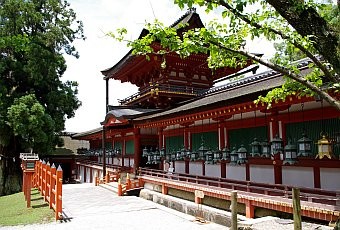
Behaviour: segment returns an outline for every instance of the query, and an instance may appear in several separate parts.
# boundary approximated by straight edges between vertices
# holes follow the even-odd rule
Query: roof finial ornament
[[[194,7],[189,7],[188,10],[189,13],[196,13],[196,8]]]

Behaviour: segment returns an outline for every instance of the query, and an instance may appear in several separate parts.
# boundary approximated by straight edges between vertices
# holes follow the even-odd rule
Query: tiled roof
[[[201,94],[199,98],[193,101],[185,102],[181,105],[175,108],[158,113],[152,114],[153,115],[143,116],[133,120],[140,121],[151,119],[155,119],[160,118],[166,116],[174,115],[186,111],[194,110],[196,111],[205,107],[210,106],[217,103],[226,102],[230,100],[235,99],[239,97],[249,95],[255,93],[268,91],[269,90],[281,86],[285,81],[281,74],[272,70],[271,70],[257,74],[232,82],[226,84],[222,86],[215,87]],[[310,62],[310,59],[303,59],[297,62],[299,68],[303,69],[307,67]]]

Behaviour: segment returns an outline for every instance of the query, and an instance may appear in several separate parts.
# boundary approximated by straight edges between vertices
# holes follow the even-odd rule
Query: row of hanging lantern
[[[220,161],[230,161],[230,164],[244,164],[248,162],[248,150],[242,145],[237,150],[234,146],[231,152],[226,146],[223,150],[212,150],[205,146],[203,138],[202,137],[201,147],[196,151],[191,151],[183,147],[183,148],[177,151],[173,150],[166,153],[164,147],[159,150],[156,147],[154,150],[144,147],[142,156],[148,158],[147,164],[156,164],[160,163],[162,158],[169,162],[172,161],[179,161],[189,159],[192,161],[198,161],[203,160],[207,164],[215,164]],[[287,145],[283,146],[283,141],[277,134],[270,143],[266,141],[260,142],[255,137],[253,142],[250,144],[251,148],[251,152],[249,154],[252,157],[260,157],[267,158],[272,157],[277,154],[280,154],[280,157],[284,164],[296,164],[298,157],[309,157],[313,156],[312,151],[312,140],[308,138],[304,132],[302,136],[297,142],[297,145],[293,144],[289,139]],[[317,142],[318,148],[318,155],[320,159],[326,156],[330,158],[331,150],[331,142],[324,136]]]

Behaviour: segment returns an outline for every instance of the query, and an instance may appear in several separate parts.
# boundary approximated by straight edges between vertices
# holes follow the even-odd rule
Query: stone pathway
[[[143,199],[136,197],[119,197],[113,193],[101,187],[96,187],[92,184],[72,184],[68,185],[63,185],[63,211],[67,219],[61,222],[55,222],[47,224],[19,226],[11,227],[0,227],[2,229],[47,229],[68,229],[72,230],[79,229],[113,229],[130,230],[128,229],[139,230],[151,229],[158,230],[191,229],[209,229],[213,230],[228,229],[227,227],[211,223],[203,223],[196,222],[194,217],[173,210]]]

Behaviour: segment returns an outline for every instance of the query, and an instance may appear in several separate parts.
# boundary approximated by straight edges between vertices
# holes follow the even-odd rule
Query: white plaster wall
[[[230,179],[239,180],[246,180],[246,173],[245,166],[243,165],[239,165],[233,166],[235,165],[228,165],[227,163],[226,170],[226,178]]]
[[[109,160],[111,159],[107,158],[106,159],[106,164],[109,164]]]
[[[175,172],[180,173],[185,173],[185,162],[183,161],[175,161]]]
[[[79,178],[82,183],[84,182],[84,166],[80,166]]]
[[[189,173],[193,175],[203,175],[202,168],[202,163],[200,162],[190,162],[189,165]]]
[[[321,188],[324,189],[328,190],[339,191],[340,193],[340,169],[338,168],[320,168],[320,178]]]
[[[271,183],[271,184],[275,183],[274,174],[274,166],[272,165],[250,165],[250,180],[254,182],[263,183]]]
[[[313,168],[311,167],[302,167],[286,166],[282,166],[282,184],[287,185],[291,185],[295,186],[304,187],[314,188],[314,179]]]
[[[206,164],[205,167],[205,176],[212,177],[221,177],[221,168],[220,164]]]
[[[119,160],[116,156],[113,160],[113,164],[116,165],[121,165],[121,161],[120,157]]]
[[[90,171],[91,169],[87,167],[86,170],[86,180],[83,182],[88,183],[92,182],[90,180]]]
[[[130,167],[133,167],[134,165],[134,159],[132,158],[130,158]]]
[[[124,166],[129,166],[129,158],[124,158]]]

